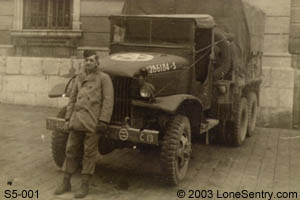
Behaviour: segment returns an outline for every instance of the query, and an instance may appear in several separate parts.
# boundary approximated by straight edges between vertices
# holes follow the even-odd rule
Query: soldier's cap
[[[95,51],[93,50],[84,50],[83,55],[84,58],[87,58],[94,55],[97,55]]]

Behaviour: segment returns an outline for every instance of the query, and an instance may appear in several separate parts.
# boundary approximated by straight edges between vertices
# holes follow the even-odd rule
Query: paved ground
[[[276,192],[298,192],[298,200],[300,196],[300,132],[291,130],[271,129],[258,128],[255,135],[247,140],[244,146],[239,148],[233,148],[215,145],[193,144],[193,157],[190,163],[189,170],[184,182],[178,187],[172,188],[165,185],[161,178],[158,160],[158,155],[154,153],[150,154],[140,153],[135,150],[118,150],[107,156],[102,157],[99,161],[95,176],[92,181],[91,193],[86,199],[90,200],[106,199],[111,200],[162,199],[180,199],[176,196],[179,189],[185,190],[187,196],[183,199],[189,199],[189,190],[212,190],[213,194],[212,199],[225,199],[227,192],[236,192],[244,190],[251,192],[274,192],[273,198]],[[45,120],[46,116],[56,115],[58,109],[25,107],[0,104],[0,199],[13,199],[4,197],[4,191],[16,189],[19,193],[24,189],[38,190],[39,199],[46,200],[71,200],[73,195],[71,192],[60,196],[52,196],[53,191],[57,183],[61,181],[62,172],[57,168],[52,160],[50,151],[51,133],[45,129]],[[72,182],[73,191],[79,188],[79,174],[76,174]],[[284,193],[286,196],[290,194],[290,197],[284,199],[294,199],[290,193]],[[252,199],[270,199],[257,196]],[[199,197],[200,192],[196,192],[193,197]],[[13,185],[6,185],[11,181]],[[240,199],[237,195],[236,199]]]

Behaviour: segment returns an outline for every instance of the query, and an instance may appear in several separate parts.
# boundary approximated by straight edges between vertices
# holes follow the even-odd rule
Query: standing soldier
[[[99,67],[100,63],[98,57],[94,51],[88,50],[84,52],[85,63],[84,68],[81,73],[79,73],[75,80],[70,97],[65,118],[66,122],[66,126],[69,131],[69,135],[66,150],[66,158],[63,167],[64,175],[62,184],[56,189],[55,194],[59,195],[71,190],[71,175],[75,172],[79,165],[80,148],[83,142],[84,151],[82,163],[82,178],[80,190],[73,196],[76,198],[83,198],[88,194],[89,188],[89,182],[95,170],[96,157],[98,153],[98,146],[99,134],[107,134],[108,130],[108,124],[110,121],[112,115],[114,98],[112,82],[108,75],[100,71]]]

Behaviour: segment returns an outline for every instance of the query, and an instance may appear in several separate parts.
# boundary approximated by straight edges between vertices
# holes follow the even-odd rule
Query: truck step
[[[206,133],[206,144],[209,144],[209,130],[218,125],[219,124],[219,120],[213,119],[206,119],[206,121],[201,123],[200,132],[200,134]]]
[[[204,124],[202,121],[200,129],[200,134],[206,133],[206,132],[219,124],[219,120],[213,119],[206,119],[206,121]]]

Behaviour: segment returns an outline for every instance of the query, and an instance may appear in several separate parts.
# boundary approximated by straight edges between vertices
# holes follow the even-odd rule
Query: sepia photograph
[[[95,200],[168,200],[194,199],[231,200],[237,199],[272,200],[278,199],[300,200],[300,106],[300,0],[0,0],[0,200],[72,200],[76,199]]]

